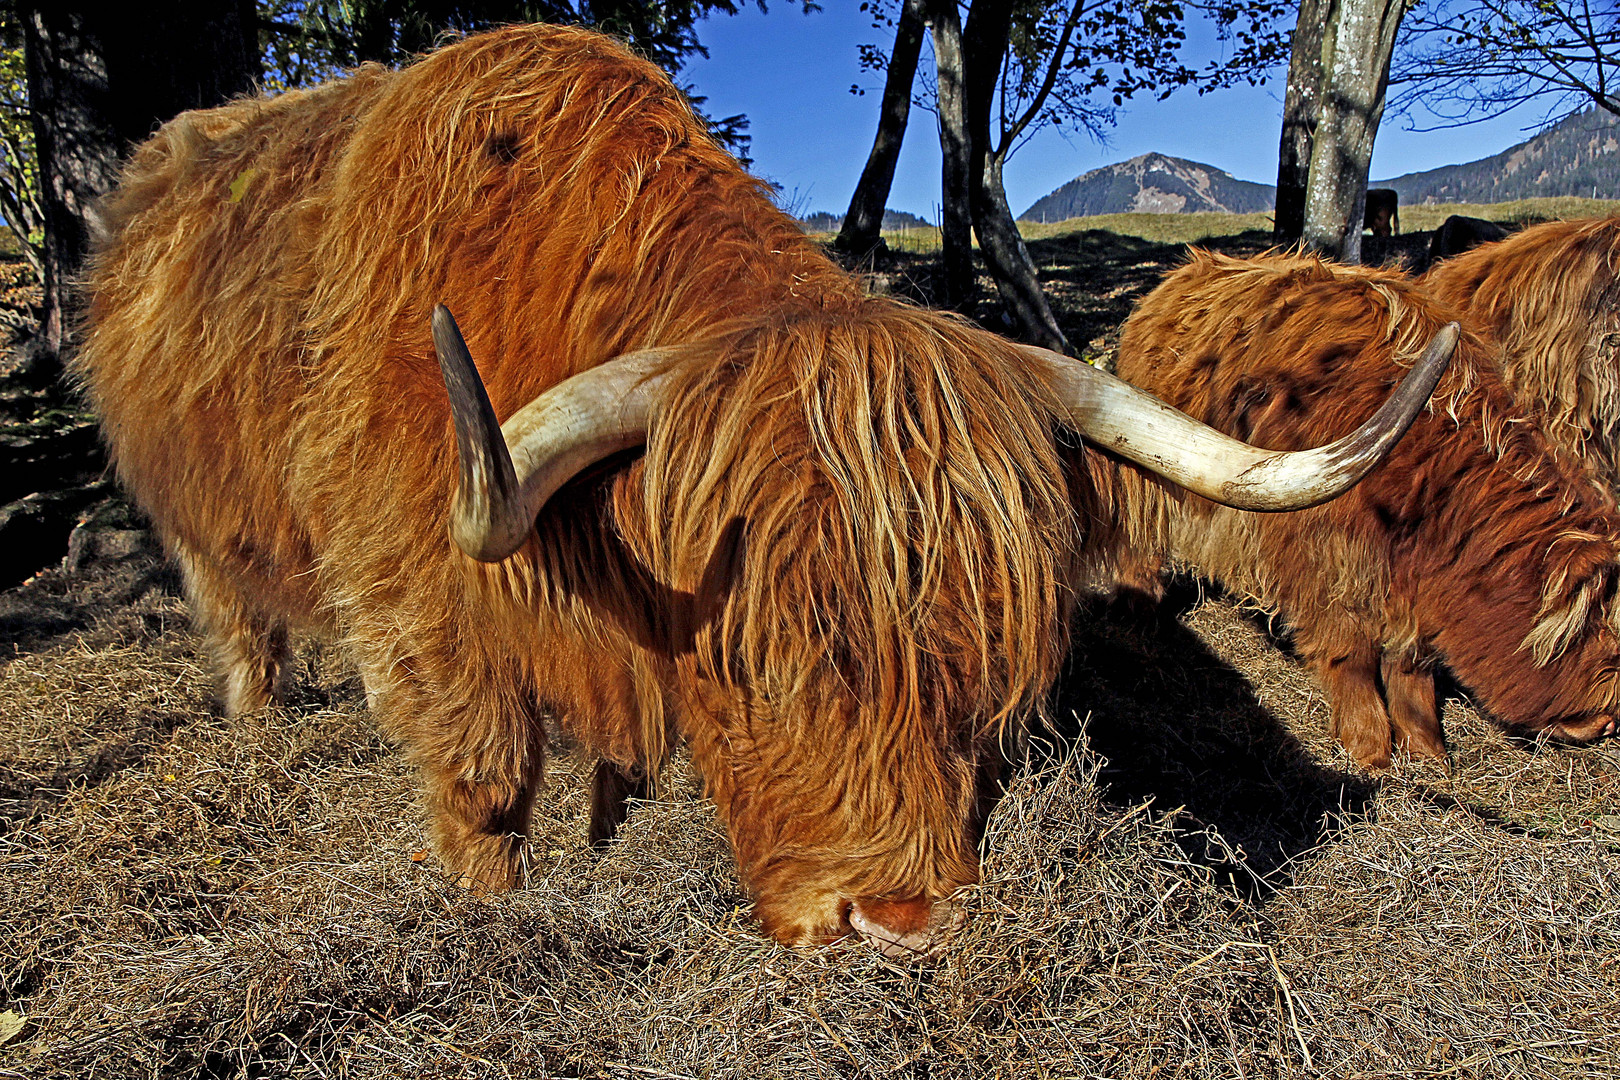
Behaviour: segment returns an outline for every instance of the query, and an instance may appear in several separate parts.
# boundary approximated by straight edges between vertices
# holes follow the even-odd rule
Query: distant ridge
[[[1532,197],[1571,195],[1604,198],[1620,198],[1620,120],[1596,108],[1573,115],[1546,131],[1491,157],[1373,182],[1373,186],[1394,188],[1403,204],[1451,202],[1494,203]]]
[[[845,215],[824,211],[811,213],[800,219],[801,226],[808,232],[835,232],[841,229]],[[930,223],[917,215],[892,209],[885,210],[881,226],[881,230],[897,230],[908,228],[929,227]]]
[[[1216,211],[1243,213],[1271,211],[1276,190],[1270,185],[1239,180],[1212,166],[1150,152],[1123,162],[1089,171],[1046,195],[1018,216],[1023,221],[1056,221],[1074,217],[1127,212],[1181,213]]]

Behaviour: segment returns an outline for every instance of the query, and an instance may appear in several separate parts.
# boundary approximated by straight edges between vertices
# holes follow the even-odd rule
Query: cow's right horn
[[[1019,346],[1025,353],[1048,364],[1064,400],[1069,425],[1087,440],[1137,463],[1199,495],[1238,509],[1257,511],[1299,510],[1333,499],[1353,486],[1394,446],[1420,412],[1449,363],[1460,333],[1457,322],[1441,327],[1411,371],[1373,416],[1354,431],[1328,445],[1305,451],[1267,451],[1229,437],[1120,380],[1076,359],[1034,346]]]
[[[470,353],[450,312],[441,303],[432,316],[433,335],[452,410],[461,469],[460,483],[452,507],[451,536],[467,555],[484,562],[500,561],[521,547],[545,502],[574,475],[600,459],[643,443],[658,409],[663,373],[671,352],[656,349],[626,354],[574,376],[545,391],[499,425]]]

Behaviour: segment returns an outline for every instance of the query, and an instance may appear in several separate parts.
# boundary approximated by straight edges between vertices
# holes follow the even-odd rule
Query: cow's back
[[[1587,468],[1615,491],[1620,487],[1620,336],[1620,217],[1538,224],[1493,243],[1485,244],[1433,266],[1422,279],[1428,292],[1465,312],[1477,329],[1492,336],[1501,346],[1502,376],[1518,400],[1554,442],[1581,459]]]
[[[370,67],[339,83],[269,99],[246,99],[220,108],[181,114],[138,150],[105,207],[106,234],[92,262],[84,342],[74,364],[97,412],[122,480],[153,518],[169,543],[213,560],[287,615],[309,617],[316,607],[307,587],[312,556],[307,523],[285,486],[295,448],[288,434],[308,392],[302,370],[310,237],[319,226],[319,197],[353,127],[389,74]]]
[[[563,378],[632,348],[687,340],[812,278],[838,293],[854,290],[735,163],[711,142],[665,74],[598,34],[530,25],[476,37],[397,72],[371,67],[320,88],[178,117],[138,152],[109,208],[110,237],[93,266],[87,343],[79,366],[125,481],[168,538],[227,565],[256,596],[282,595],[290,616],[347,606],[411,605],[403,593],[433,587],[439,605],[455,559],[444,528],[455,472],[448,409],[428,330],[428,313],[441,300],[461,319],[498,412],[504,416]]]

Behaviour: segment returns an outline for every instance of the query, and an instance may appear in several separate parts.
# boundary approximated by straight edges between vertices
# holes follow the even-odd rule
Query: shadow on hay
[[[94,568],[88,575],[68,574],[56,569],[45,570],[28,582],[0,593],[0,657],[43,651],[67,636],[91,629],[98,620],[112,615],[136,619],[143,623],[143,636],[155,640],[170,628],[163,617],[149,612],[130,612],[125,609],[151,592],[178,597],[182,591],[178,571],[165,559],[145,551],[120,565]]]
[[[1151,798],[1158,812],[1175,812],[1178,843],[1193,863],[1207,867],[1245,899],[1258,902],[1291,882],[1296,861],[1325,842],[1342,825],[1374,815],[1378,782],[1322,764],[1255,695],[1249,680],[1215,653],[1180,619],[1199,602],[1196,586],[1176,582],[1156,610],[1131,609],[1121,604],[1093,604],[1078,615],[1069,662],[1055,694],[1053,733],[1059,750],[1082,737],[1106,762],[1099,775],[1105,802],[1131,807]]]
[[[75,793],[101,786],[133,768],[139,768],[160,751],[176,731],[190,720],[178,712],[144,714],[132,718],[129,727],[109,735],[99,744],[85,748],[83,753],[56,765],[47,776],[14,762],[0,761],[0,837],[7,837],[21,830]]]

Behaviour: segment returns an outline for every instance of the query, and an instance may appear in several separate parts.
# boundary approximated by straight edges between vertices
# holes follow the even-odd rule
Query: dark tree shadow
[[[1137,301],[1153,289],[1165,275],[1186,260],[1188,244],[1153,241],[1092,228],[1047,239],[1029,241],[1027,245],[1061,329],[1077,351],[1089,357],[1108,354],[1117,338],[1119,327]],[[877,289],[926,305],[938,306],[943,291],[939,253],[889,251],[877,258],[850,267],[869,276]],[[965,313],[990,330],[1010,334],[1014,330],[984,264],[978,260],[977,296]],[[1198,246],[1234,255],[1254,255],[1272,246],[1270,232],[1251,230],[1239,234],[1198,241]]]
[[[1218,656],[1179,619],[1198,602],[1194,586],[1177,585],[1155,611],[1094,602],[1077,614],[1073,649],[1055,695],[1052,734],[1060,748],[1082,738],[1108,762],[1100,774],[1105,801],[1129,807],[1150,798],[1161,812],[1178,811],[1179,841],[1191,860],[1209,867],[1245,898],[1258,901],[1291,881],[1293,861],[1322,844],[1341,823],[1370,815],[1378,788],[1376,781],[1321,764],[1257,698],[1247,678]]]

